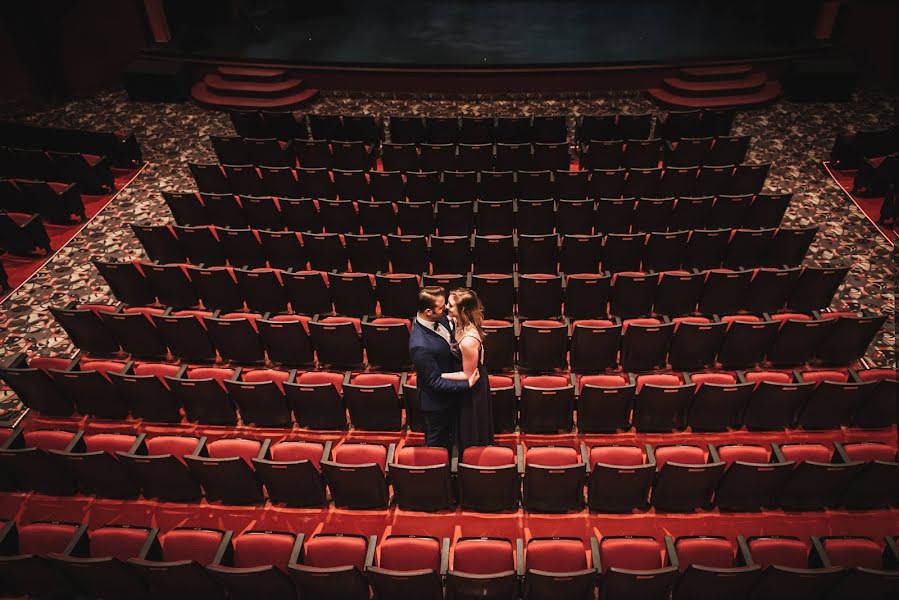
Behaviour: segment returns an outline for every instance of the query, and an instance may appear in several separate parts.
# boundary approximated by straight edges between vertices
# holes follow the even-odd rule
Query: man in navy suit
[[[465,393],[479,380],[477,368],[468,380],[453,380],[441,378],[442,373],[462,371],[461,356],[452,351],[453,332],[452,325],[445,312],[446,305],[445,290],[440,285],[421,288],[418,297],[418,313],[411,332],[409,349],[416,371],[418,397],[425,422],[426,442],[427,446],[440,446],[452,450],[454,428],[460,403]]]

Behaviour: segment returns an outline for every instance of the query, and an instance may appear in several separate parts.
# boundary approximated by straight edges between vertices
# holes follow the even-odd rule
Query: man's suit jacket
[[[413,325],[409,344],[410,354],[416,370],[418,398],[423,411],[438,411],[447,409],[459,400],[459,394],[468,390],[469,386],[467,381],[455,381],[442,378],[441,373],[461,371],[461,359],[453,355],[445,339],[435,332],[420,325],[417,320],[413,320]],[[440,323],[449,330],[449,320],[444,316]]]

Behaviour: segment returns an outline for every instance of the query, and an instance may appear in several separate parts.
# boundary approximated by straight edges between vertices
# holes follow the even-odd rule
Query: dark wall
[[[10,4],[6,9],[0,34],[0,65],[6,81],[13,80],[13,85],[0,85],[0,102],[55,101],[74,96],[90,95],[102,88],[117,84],[121,79],[122,68],[151,40],[141,0],[29,0]]]
[[[899,86],[899,38],[896,34],[896,25],[899,21],[899,3],[894,0],[850,0],[841,7],[833,37],[836,44],[844,52],[855,59],[859,67],[863,83],[883,85],[895,89]]]

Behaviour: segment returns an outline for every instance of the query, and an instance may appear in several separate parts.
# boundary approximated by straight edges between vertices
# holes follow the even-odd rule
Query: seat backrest
[[[825,382],[833,382],[844,383],[848,381],[849,377],[848,372],[846,372],[835,370],[815,370],[802,372],[801,373],[802,380],[806,382],[813,382],[819,384]]]
[[[171,377],[175,377],[181,369],[181,367],[177,365],[171,365],[155,363],[144,363],[134,365],[133,370],[136,376],[155,376],[161,379],[166,376]]]
[[[244,372],[241,375],[241,379],[245,382],[251,383],[256,382],[274,382],[280,385],[287,381],[290,377],[290,373],[286,371],[280,371],[272,369],[260,369]]]
[[[897,462],[897,453],[895,448],[883,443],[860,442],[858,443],[847,443],[843,445],[844,450],[849,458],[854,461],[870,461]]]
[[[529,448],[526,455],[526,463],[530,465],[549,466],[565,466],[580,463],[580,455],[574,448],[566,447],[560,447],[546,446]]]
[[[19,546],[18,550],[19,554],[34,554],[43,555],[53,553],[63,553],[77,531],[77,526],[72,524],[35,522],[18,528],[19,539],[18,540]]]
[[[324,446],[320,443],[314,442],[290,441],[286,441],[277,443],[270,447],[270,454],[273,461],[289,461],[308,460],[319,469]]]
[[[248,463],[254,458],[258,456],[261,449],[262,443],[256,440],[237,438],[226,438],[207,443],[207,450],[210,458],[226,458],[239,457]]]
[[[332,450],[332,458],[334,462],[343,464],[356,465],[374,463],[378,465],[383,471],[386,467],[387,449],[383,446],[374,444],[347,443],[338,446]]]
[[[785,444],[780,447],[785,460],[794,461],[798,464],[807,461],[811,461],[823,463],[831,463],[832,451],[822,444],[806,443],[798,443],[796,444]]]
[[[190,379],[214,379],[221,385],[224,380],[229,380],[233,378],[235,372],[231,369],[223,368],[218,368],[200,367],[202,368],[189,369],[186,376]]]
[[[355,385],[366,386],[392,385],[397,392],[399,391],[400,379],[399,375],[384,373],[366,373],[352,377],[350,383]]]
[[[124,452],[128,452],[134,444],[137,438],[133,435],[108,433],[104,434],[96,434],[84,435],[82,439],[85,443],[86,449],[89,452],[103,451],[111,454],[119,451]]]
[[[367,541],[364,536],[356,535],[317,535],[306,542],[304,564],[314,567],[327,568],[353,566],[362,571],[365,565],[367,548]]]
[[[285,572],[296,540],[294,534],[273,532],[248,532],[237,536],[234,540],[234,550],[233,561],[235,567],[246,568],[273,565]]]
[[[691,565],[719,568],[729,568],[735,566],[735,544],[727,539],[714,537],[687,537],[676,540],[675,547],[680,565],[682,570]]]
[[[598,463],[620,466],[632,466],[645,464],[645,459],[643,450],[636,446],[613,446],[597,446],[592,448],[589,455],[590,466],[591,470]]]
[[[735,444],[720,446],[717,449],[719,458],[729,466],[736,461],[761,464],[770,462],[771,452],[770,447],[751,444],[743,445]]]
[[[833,566],[852,567],[859,567],[873,569],[883,569],[882,555],[883,551],[880,545],[872,539],[863,537],[849,537],[843,538],[837,537],[835,538],[824,538],[823,543],[824,549]]]
[[[400,465],[421,467],[439,465],[447,465],[449,460],[447,449],[440,447],[416,446],[405,446],[397,451],[395,457],[395,462]]]
[[[510,448],[499,446],[472,446],[464,449],[461,462],[465,464],[486,467],[502,466],[515,464],[515,452]]]
[[[664,565],[665,546],[651,537],[613,537],[603,539],[599,544],[601,566],[604,573],[610,568],[633,570],[651,570],[660,568]]]
[[[533,539],[528,542],[526,549],[525,563],[528,570],[537,570],[557,573],[572,572],[589,568],[583,542],[577,539],[554,538],[552,539]]]
[[[122,560],[138,557],[149,537],[149,530],[137,527],[121,527],[109,526],[96,529],[90,535],[90,552],[92,557],[112,557]]]
[[[158,436],[145,440],[149,455],[161,455],[170,454],[177,457],[192,454],[195,450],[199,441],[198,438],[186,436]]]
[[[628,381],[624,376],[618,375],[586,375],[588,376],[581,377],[578,382],[579,386],[579,391],[582,391],[584,386],[589,385],[601,387],[620,387],[628,385]]]
[[[872,368],[874,369],[860,370],[857,372],[859,377],[862,381],[876,381],[889,380],[896,381],[899,377],[899,371],[892,369]],[[32,366],[34,363],[34,358],[32,361]]]
[[[205,529],[174,529],[161,537],[163,561],[176,561],[191,560],[203,565],[210,564],[216,556],[223,538],[223,532]]]
[[[808,568],[809,543],[797,539],[778,537],[761,537],[749,540],[748,545],[753,561],[764,568],[774,565],[792,568]]]
[[[668,462],[693,465],[701,465],[706,463],[706,451],[698,446],[686,445],[673,445],[671,446],[663,446],[655,448],[655,456],[658,469],[660,469]]]
[[[436,538],[426,537],[396,536],[385,539],[380,546],[378,564],[382,568],[398,571],[411,571],[429,569],[439,573],[441,560],[441,552],[440,543]]]
[[[678,386],[683,384],[682,380],[677,375],[669,374],[651,374],[647,375],[641,375],[636,378],[636,389],[638,393],[644,385],[665,386]]]
[[[698,387],[703,384],[707,383],[721,385],[731,385],[736,383],[736,376],[730,373],[698,373],[691,375],[692,382]]]
[[[26,447],[37,448],[44,450],[63,450],[69,445],[76,434],[72,432],[56,430],[34,430],[23,434]]]
[[[563,388],[571,384],[568,378],[562,376],[548,375],[537,375],[535,376],[526,376],[521,378],[521,386],[526,387],[551,388]]]
[[[473,538],[459,540],[455,545],[453,551],[453,558],[451,568],[455,571],[477,574],[487,574],[515,570],[515,560],[513,546],[509,539]]]

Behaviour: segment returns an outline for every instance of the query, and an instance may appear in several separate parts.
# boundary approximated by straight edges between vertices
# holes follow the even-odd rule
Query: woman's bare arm
[[[478,364],[479,342],[474,338],[470,337],[465,337],[459,344],[463,360],[463,371],[441,374],[443,378],[455,380],[464,380],[469,378],[478,368]]]

